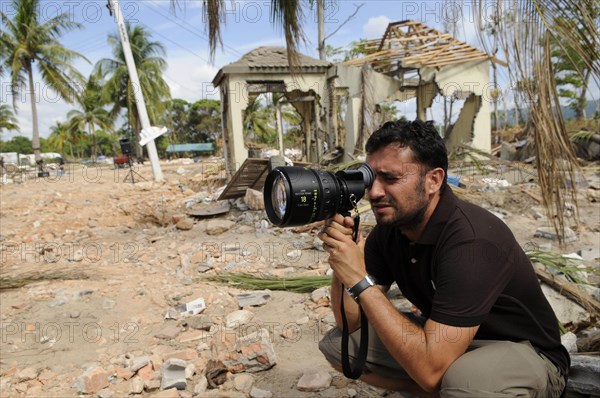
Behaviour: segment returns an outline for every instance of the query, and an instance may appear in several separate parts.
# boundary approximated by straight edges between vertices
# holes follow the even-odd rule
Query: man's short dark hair
[[[435,128],[432,122],[424,122],[420,120],[411,121],[405,120],[400,120],[392,122],[387,122],[371,135],[366,144],[366,150],[367,154],[371,154],[383,147],[392,144],[396,145],[402,148],[407,147],[411,149],[414,155],[416,162],[425,166],[426,170],[430,170],[439,167],[443,169],[445,174],[445,182],[447,178],[448,161],[447,150],[443,140]]]

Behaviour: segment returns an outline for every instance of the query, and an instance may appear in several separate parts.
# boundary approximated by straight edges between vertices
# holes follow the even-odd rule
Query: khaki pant
[[[566,384],[565,378],[554,364],[542,355],[539,355],[528,341],[517,343],[508,341],[474,340],[465,353],[449,367],[441,383],[440,396],[445,397],[459,398],[468,397],[486,398],[509,397],[559,398]],[[390,379],[409,378],[409,376],[391,356],[374,331],[369,325],[369,346],[364,373],[373,373]],[[326,334],[318,346],[329,362],[341,369],[341,330],[334,328]],[[354,363],[360,340],[360,329],[350,335],[349,351],[352,365]]]

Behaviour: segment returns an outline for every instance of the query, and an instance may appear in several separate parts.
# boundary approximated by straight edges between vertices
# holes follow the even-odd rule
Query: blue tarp
[[[166,151],[167,153],[188,152],[214,152],[214,143],[197,143],[195,144],[172,144],[167,147]]]

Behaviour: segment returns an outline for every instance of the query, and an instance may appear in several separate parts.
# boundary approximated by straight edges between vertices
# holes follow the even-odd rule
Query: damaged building
[[[443,134],[450,152],[461,144],[489,153],[491,144],[491,124],[490,117],[491,89],[489,71],[492,61],[503,66],[505,63],[470,45],[416,21],[402,21],[389,24],[382,38],[364,41],[364,56],[336,64],[299,54],[297,67],[290,71],[286,49],[282,47],[261,47],[251,51],[238,60],[221,68],[213,80],[213,85],[221,91],[223,134],[227,167],[229,171],[237,170],[248,157],[249,151],[244,143],[243,126],[244,112],[260,93],[281,93],[300,115],[303,138],[303,161],[320,164],[328,154],[323,151],[336,148],[340,153],[339,160],[351,160],[364,153],[364,146],[368,137],[383,121],[380,112],[380,103],[416,99],[416,118],[427,121],[427,113],[438,95],[463,99],[464,103],[456,120]],[[278,123],[279,149],[284,150],[280,123]]]

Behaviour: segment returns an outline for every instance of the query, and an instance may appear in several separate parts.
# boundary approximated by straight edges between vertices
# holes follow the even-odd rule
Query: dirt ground
[[[325,275],[328,268],[326,254],[318,249],[316,231],[295,232],[270,226],[263,211],[241,210],[234,205],[228,213],[212,218],[196,218],[188,225],[173,223],[186,213],[186,201],[197,200],[214,193],[220,179],[208,178],[209,164],[162,163],[165,181],[156,183],[149,181],[123,182],[128,170],[103,167],[68,166],[65,176],[30,180],[0,186],[0,275],[3,285],[0,291],[0,393],[1,397],[32,396],[66,397],[79,395],[72,386],[88,366],[101,366],[111,374],[127,358],[145,355],[161,357],[172,351],[194,349],[200,353],[195,360],[197,374],[181,396],[192,396],[196,379],[212,355],[199,332],[185,327],[185,319],[165,320],[168,309],[201,297],[205,299],[207,309],[202,313],[218,321],[239,307],[234,296],[242,290],[205,280],[207,276],[228,272],[275,276]],[[254,323],[268,329],[278,362],[271,370],[254,373],[256,387],[270,391],[274,397],[314,397],[380,396],[383,392],[340,377],[326,362],[318,350],[318,340],[331,325],[331,308],[313,302],[311,295],[274,291],[266,305],[249,308],[255,314]],[[537,187],[520,173],[505,177],[522,183],[505,188],[486,187],[479,176],[464,173],[467,188],[458,190],[460,195],[495,212],[504,218],[523,246],[559,249],[555,241],[533,237],[537,227],[546,225]],[[585,185],[580,189],[577,202],[580,218],[579,224],[570,223],[578,238],[559,251],[566,253],[600,246],[600,176],[597,165],[585,169]],[[302,392],[295,387],[303,372],[311,369],[325,370],[334,376],[332,386],[320,392]],[[123,396],[129,394],[128,380],[113,378],[106,396]],[[174,324],[180,325],[179,332],[169,338],[156,337]],[[150,164],[137,167],[138,174],[151,181]],[[223,232],[210,229],[217,220],[231,222]],[[25,368],[35,368],[37,376],[30,379],[18,376]],[[366,216],[365,225],[373,222]]]

